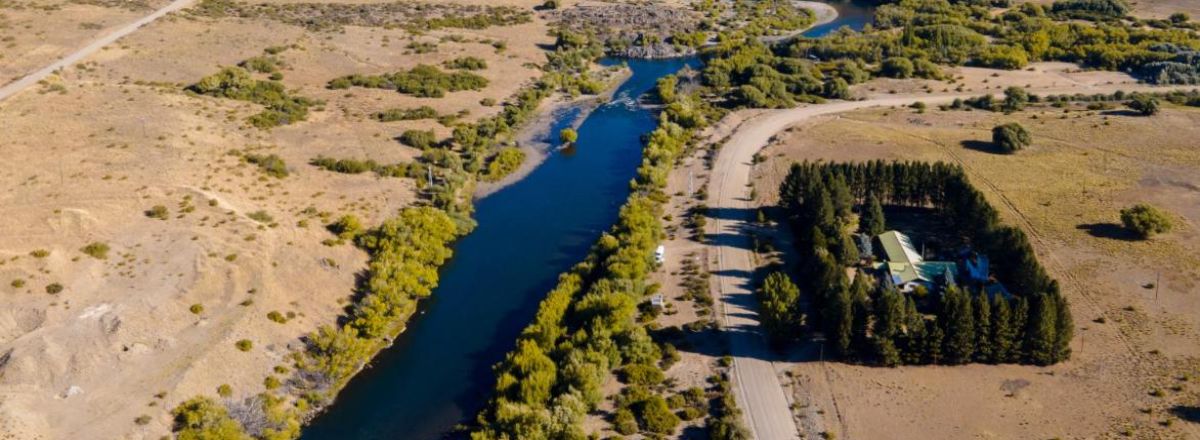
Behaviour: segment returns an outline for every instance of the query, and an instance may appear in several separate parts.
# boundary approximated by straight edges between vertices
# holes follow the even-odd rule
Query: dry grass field
[[[411,161],[419,152],[394,140],[406,129],[431,129],[446,137],[451,130],[432,120],[381,123],[370,117],[376,111],[425,105],[468,121],[496,113],[501,107],[480,104],[486,98],[500,102],[540,73],[532,63],[544,62],[544,46],[553,42],[543,21],[477,30],[448,28],[416,34],[397,28],[346,26],[338,30],[315,31],[272,20],[194,17],[185,11],[153,23],[42,84],[0,103],[0,151],[9,166],[0,171],[0,398],[0,439],[159,438],[170,429],[169,408],[198,393],[216,397],[218,385],[229,384],[234,398],[257,394],[274,367],[288,364],[284,356],[300,346],[299,337],[340,315],[365,265],[367,255],[350,245],[322,245],[333,236],[323,227],[340,215],[354,214],[372,226],[415,200],[414,183],[408,179],[336,174],[306,164],[317,155],[392,163]],[[97,22],[110,29],[148,13],[141,8],[36,2],[0,2],[0,39],[16,37],[0,44],[0,79],[36,69],[105,31],[78,23]],[[324,101],[303,121],[265,131],[248,126],[245,119],[263,108],[252,103],[187,94],[183,87],[273,46],[290,47],[276,56],[284,62],[282,83],[294,94]],[[485,59],[489,68],[475,72],[490,80],[483,90],[448,93],[445,98],[419,98],[379,89],[326,90],[326,82],[342,75],[386,73],[469,55]],[[273,178],[235,155],[238,151],[277,155],[287,163],[288,177]],[[109,246],[104,259],[91,256],[81,250],[93,242]],[[413,41],[437,45],[430,53],[414,53]],[[168,209],[162,220],[146,215],[157,204]],[[527,9],[540,2],[514,0],[500,2]],[[242,339],[253,342],[248,352],[234,346]]]
[[[780,373],[793,387],[798,423],[819,425],[846,438],[1186,438],[1200,437],[1195,410],[1200,389],[1195,382],[1200,369],[1200,184],[1200,109],[1169,107],[1156,117],[1131,116],[1121,111],[1110,112],[1038,107],[1009,115],[999,113],[901,109],[875,109],[819,118],[789,130],[763,152],[766,162],[758,167],[755,180],[762,205],[775,204],[775,189],[794,160],[862,161],[875,159],[959,162],[1007,222],[1028,231],[1041,260],[1061,283],[1071,303],[1076,325],[1073,359],[1053,367],[993,366],[870,368],[832,362],[783,364]],[[1168,210],[1176,221],[1176,231],[1145,241],[1130,240],[1119,228],[1118,209],[1144,201]],[[1033,133],[1034,146],[1015,155],[995,154],[989,150],[991,128],[997,123],[1018,121]]]
[[[6,0],[0,2],[0,86],[50,63],[94,38],[146,14],[155,6],[166,2],[130,2],[126,7],[103,7],[100,3],[36,0],[23,1]]]

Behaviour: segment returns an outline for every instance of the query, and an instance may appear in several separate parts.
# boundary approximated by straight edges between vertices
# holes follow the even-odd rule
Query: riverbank
[[[828,3],[815,1],[794,1],[797,6],[813,11],[816,21],[808,28],[805,31],[814,27],[830,23],[837,19],[839,15],[837,9]]]
[[[546,108],[537,110],[537,116],[524,127],[516,137],[517,146],[525,153],[525,159],[518,169],[497,182],[479,182],[476,186],[474,193],[475,200],[482,199],[524,179],[545,161],[558,144],[554,129],[572,128],[577,129],[592,111],[611,100],[616,91],[633,75],[629,68],[623,67],[610,78],[610,85],[603,94],[577,97],[572,99],[564,95],[557,95],[542,105]],[[562,123],[563,118],[570,118],[570,122],[566,124]],[[572,118],[570,113],[576,113]]]
[[[618,206],[629,196],[629,183],[642,159],[642,135],[654,129],[657,119],[641,106],[605,105],[596,107],[579,127],[578,148],[571,154],[552,154],[526,177],[476,203],[475,216],[479,226],[455,245],[455,256],[441,271],[440,284],[392,347],[382,352],[338,394],[337,402],[306,426],[302,439],[311,440],[354,438],[439,438],[457,423],[470,419],[486,401],[495,383],[492,365],[503,359],[524,326],[530,322],[542,297],[554,286],[558,274],[583,258],[600,234],[618,220]],[[634,74],[614,93],[622,103],[653,88],[657,79],[682,67],[687,60],[654,61],[631,60],[627,63]]]
[[[798,30],[781,35],[762,37],[762,41],[769,44],[777,43],[789,40],[819,27],[830,23],[836,20],[839,16],[838,10],[833,6],[827,3],[815,1],[800,0],[793,3],[798,7],[812,11],[814,15],[814,22],[810,25]]]

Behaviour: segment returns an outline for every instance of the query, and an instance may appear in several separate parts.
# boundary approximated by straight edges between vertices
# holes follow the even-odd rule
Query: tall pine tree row
[[[801,251],[801,278],[804,292],[812,292],[813,309],[822,311],[812,323],[825,329],[838,352],[853,359],[888,365],[922,363],[1025,363],[1050,364],[1070,358],[1074,325],[1067,300],[1037,260],[1027,236],[1018,229],[1000,224],[998,213],[970,183],[960,166],[946,163],[890,162],[878,160],[861,163],[795,163],[779,190],[782,205],[788,213]],[[873,236],[885,231],[884,204],[933,208],[975,249],[991,258],[994,277],[1003,283],[1012,294],[985,295],[981,285],[969,284],[946,290],[925,315],[918,311],[914,297],[893,291],[881,291],[864,285],[871,275],[860,272],[848,289],[844,268],[858,263],[858,250],[850,233],[852,228]],[[855,224],[853,212],[857,203],[858,218]]]

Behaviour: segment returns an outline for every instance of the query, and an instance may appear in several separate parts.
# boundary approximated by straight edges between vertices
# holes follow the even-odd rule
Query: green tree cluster
[[[1057,282],[1049,277],[1037,260],[1027,237],[1018,229],[1000,224],[997,212],[968,181],[961,167],[943,163],[873,161],[864,163],[796,163],[780,187],[780,203],[789,214],[801,255],[800,276],[816,310],[820,310],[818,328],[822,328],[835,351],[846,359],[891,366],[903,364],[957,364],[973,362],[1054,364],[1068,358],[1074,326],[1066,299],[1061,296]],[[849,229],[842,212],[862,200],[859,230],[877,232],[883,222],[867,221],[877,203],[933,208],[978,251],[1003,264],[993,265],[993,274],[1013,295],[983,293],[983,286],[969,283],[946,290],[934,301],[881,288],[866,273],[859,273],[848,283],[844,267],[853,262],[845,258]],[[929,305],[919,312],[918,301]]]
[[[203,78],[198,82],[188,87],[188,91],[203,95],[251,102],[267,107],[264,111],[250,117],[248,121],[251,125],[263,129],[305,120],[310,107],[320,103],[307,98],[292,96],[285,89],[282,83],[271,80],[255,80],[248,71],[240,67],[227,67],[215,74]]]
[[[824,38],[799,38],[784,53],[796,59],[816,59],[818,64],[846,59],[881,67],[877,72],[884,76],[904,76],[906,64],[902,60],[912,60],[914,77],[919,75],[921,61],[955,65],[969,64],[1016,70],[1036,61],[1067,61],[1098,69],[1130,71],[1154,83],[1200,83],[1200,65],[1193,54],[1200,48],[1200,37],[1190,29],[1177,27],[1188,23],[1163,20],[1162,26],[1144,26],[1136,20],[1122,20],[1129,8],[1122,0],[1060,0],[1047,8],[1035,3],[1023,3],[996,15],[988,2],[937,0],[903,0],[880,6],[875,13],[874,28],[863,32],[837,31]]]
[[[604,396],[601,387],[606,377],[619,370],[630,384],[619,397],[614,425],[619,432],[664,434],[672,431],[679,422],[662,397],[649,388],[662,378],[659,365],[663,352],[649,336],[644,326],[637,321],[638,307],[651,290],[645,278],[655,266],[652,254],[664,235],[660,218],[668,197],[663,193],[667,174],[698,128],[685,129],[674,121],[686,118],[680,113],[701,105],[693,96],[679,95],[665,107],[658,128],[650,134],[643,152],[643,162],[631,185],[633,193],[619,211],[617,223],[597,241],[584,260],[559,278],[558,284],[542,301],[532,323],[521,334],[516,349],[496,367],[497,383],[494,396],[477,417],[471,436],[475,440],[514,438],[583,438],[582,423],[587,413],[595,409]]]
[[[773,272],[765,278],[763,285],[757,292],[760,305],[760,314],[765,328],[776,340],[794,338],[798,336],[803,320],[797,308],[797,304],[800,298],[800,290],[784,272]]]
[[[334,79],[327,84],[330,89],[344,89],[352,86],[395,90],[402,93],[420,97],[441,98],[448,92],[454,92],[468,90],[481,90],[489,84],[487,79],[474,73],[466,72],[455,72],[447,73],[434,66],[421,64],[406,71],[380,75],[366,75],[356,74]]]

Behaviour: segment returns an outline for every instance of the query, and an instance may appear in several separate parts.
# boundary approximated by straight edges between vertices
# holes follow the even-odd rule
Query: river
[[[556,283],[557,275],[582,259],[590,245],[615,222],[619,205],[628,197],[628,184],[641,160],[642,136],[655,128],[657,120],[649,110],[637,105],[637,98],[653,87],[658,78],[675,72],[686,65],[699,66],[698,59],[627,60],[633,75],[614,93],[612,101],[593,110],[578,128],[579,140],[573,150],[554,152],[527,177],[475,203],[478,228],[455,244],[455,255],[441,271],[441,283],[430,298],[422,302],[419,313],[392,346],[382,352],[342,390],[334,404],[305,427],[302,440],[436,439],[445,435],[458,423],[470,420],[490,396],[494,378],[490,368],[511,350],[519,331],[532,320],[538,303]],[[861,29],[863,14],[853,5],[835,4],[842,16],[833,22],[813,29],[808,35],[822,35],[844,24]],[[551,136],[575,121],[580,110],[571,108],[555,116]]]

